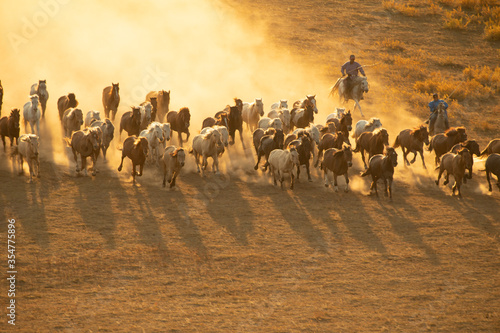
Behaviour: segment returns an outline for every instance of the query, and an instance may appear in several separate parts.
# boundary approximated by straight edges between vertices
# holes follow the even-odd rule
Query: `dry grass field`
[[[23,107],[31,84],[46,77],[50,95],[46,119],[41,125],[41,176],[31,183],[14,172],[8,153],[0,149],[0,243],[3,281],[0,285],[1,332],[500,332],[500,190],[487,191],[483,160],[476,159],[473,178],[462,187],[462,198],[451,195],[451,186],[435,186],[434,153],[425,152],[426,171],[419,161],[405,168],[400,148],[392,198],[368,196],[370,180],[359,176],[364,167],[358,154],[354,154],[349,193],[343,192],[344,178],[339,178],[340,192],[324,187],[320,169],[312,170],[313,182],[307,182],[304,171],[294,190],[280,191],[263,172],[253,170],[255,159],[249,131],[244,129],[246,149],[238,142],[227,150],[221,161],[221,176],[197,174],[190,154],[173,191],[161,187],[162,175],[151,165],[133,186],[129,159],[119,174],[118,130],[107,162],[99,159],[97,177],[76,176],[74,160],[62,142],[56,106],[56,98],[74,90],[84,111],[102,109],[100,93],[105,86],[120,80],[122,99],[117,119],[131,104],[143,101],[133,94],[148,86],[150,69],[164,73],[155,89],[172,89],[171,110],[188,105],[192,111],[191,134],[196,135],[204,118],[232,103],[233,96],[249,101],[262,96],[266,107],[282,98],[292,102],[308,94],[317,94],[319,112],[315,121],[321,124],[339,103],[337,98],[328,97],[329,88],[340,74],[340,67],[352,52],[366,69],[371,88],[361,105],[366,117],[379,117],[389,132],[391,145],[400,130],[421,124],[428,116],[427,102],[434,91],[449,99],[450,124],[466,126],[469,137],[484,147],[489,140],[500,137],[500,41],[496,34],[499,6],[493,1],[231,1],[173,1],[161,4],[151,2],[149,9],[128,0],[119,8],[95,2],[61,4],[45,26],[16,49],[4,39],[0,45],[7,62],[0,64],[0,77],[5,93],[2,116],[12,107]],[[16,219],[16,326],[7,324],[7,220]],[[1,4],[2,30],[13,31],[35,12],[10,6],[8,18]],[[114,38],[106,39],[92,29],[107,27]],[[39,60],[30,56],[30,49],[40,51]],[[355,122],[361,119],[357,109],[353,114]],[[66,29],[73,37],[64,39]]]

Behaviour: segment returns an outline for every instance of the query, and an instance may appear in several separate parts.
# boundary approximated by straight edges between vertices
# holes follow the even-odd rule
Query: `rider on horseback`
[[[366,76],[362,66],[357,62],[353,61],[355,60],[355,56],[354,55],[350,55],[350,61],[346,62],[341,68],[341,72],[343,77],[347,74],[347,76],[344,80],[344,84],[346,89],[345,92],[346,96],[350,96],[352,88],[354,85],[354,81],[357,76],[358,76],[358,72],[362,74],[364,76]]]
[[[443,100],[439,98],[437,93],[433,93],[433,101],[431,101],[428,105],[429,108],[431,113],[430,115],[429,122],[429,133],[434,133],[434,125],[436,121],[438,115],[437,112],[437,108],[441,102],[444,106],[445,120],[445,124],[446,128],[449,128],[449,125],[447,113],[446,109],[448,108],[448,104]]]

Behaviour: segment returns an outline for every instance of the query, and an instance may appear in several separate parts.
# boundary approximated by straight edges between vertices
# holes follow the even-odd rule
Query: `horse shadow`
[[[262,197],[267,197],[269,202],[273,204],[275,209],[281,214],[282,218],[290,227],[294,232],[305,240],[311,248],[319,252],[326,253],[329,251],[329,245],[322,232],[318,228],[314,226],[310,215],[311,211],[317,209],[317,205],[311,205],[301,200],[300,194],[295,194],[291,195],[288,189],[283,192],[278,186],[276,187],[269,186],[273,189],[262,193],[253,185],[249,185],[250,190],[254,191],[254,196]],[[310,192],[303,195],[310,197]],[[263,185],[257,185],[259,188]],[[294,184],[297,186],[301,184]]]
[[[231,180],[229,175],[222,175],[220,176],[212,175],[200,184],[199,182],[191,184],[198,192],[196,196],[200,199],[206,207],[206,209],[212,220],[228,231],[234,238],[238,242],[243,245],[248,245],[248,235],[252,233],[254,229],[252,221],[256,218],[252,210],[249,203],[243,196],[238,187],[238,182]],[[241,209],[235,210],[235,207],[240,207],[246,210],[242,213]]]
[[[391,225],[394,232],[398,234],[406,242],[412,244],[423,250],[432,264],[437,265],[441,264],[439,258],[435,250],[425,242],[421,234],[418,229],[418,224],[411,220],[422,220],[422,217],[418,209],[405,199],[411,197],[415,194],[413,188],[411,194],[409,189],[405,187],[398,187],[396,197],[393,196],[394,201],[388,201],[381,197],[378,201],[378,208],[380,215],[385,216]]]
[[[180,235],[182,240],[187,247],[195,252],[199,258],[208,258],[208,251],[203,242],[201,232],[189,213],[195,210],[194,206],[189,205],[181,191],[177,189],[168,191],[172,193],[166,193],[163,190],[159,196],[157,191],[146,191],[146,196],[150,205],[158,210],[157,215],[162,216],[168,221],[174,224]],[[154,215],[150,207],[146,206],[144,210],[150,216],[152,220],[143,222],[148,225],[151,230],[154,226],[152,222],[158,227],[158,221],[151,215]],[[158,243],[162,239],[156,239]],[[139,198],[143,195],[139,193]],[[142,203],[146,201],[141,199]],[[146,221],[150,217],[146,217]]]

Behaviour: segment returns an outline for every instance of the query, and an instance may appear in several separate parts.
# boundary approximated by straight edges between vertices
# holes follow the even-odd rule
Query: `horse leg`
[[[337,174],[336,172],[333,172],[334,184],[334,188],[335,192],[338,192]]]
[[[208,163],[207,157],[204,153],[202,156],[202,176],[205,177],[205,172],[206,166]]]
[[[84,171],[84,175],[86,176],[88,175],[86,167],[86,156],[85,158],[82,154],[81,156],[81,158],[82,168],[80,168]]]
[[[6,151],[6,147],[5,136],[2,135],[3,146],[4,148],[4,153]],[[12,139],[11,141],[11,147],[12,145]]]
[[[300,165],[301,167],[300,163],[297,167],[297,183],[299,181],[300,173]]]
[[[22,155],[19,152],[19,162],[20,168],[19,175],[22,175],[24,173],[23,166],[24,163]]]
[[[290,189],[293,190],[294,188],[294,176],[293,171],[290,171],[291,180],[291,184]]]
[[[121,160],[121,162],[118,168],[118,171],[121,172],[123,164],[123,161],[125,157],[126,156],[122,155]]]
[[[29,183],[32,183],[33,167],[32,163],[33,165],[32,159],[28,159],[27,161],[29,168]]]
[[[311,175],[310,176],[310,171],[309,160],[307,160],[305,164],[306,166],[306,170],[308,178],[308,181],[311,182],[312,182]]]
[[[392,179],[389,179],[388,183],[389,182],[388,186],[389,192],[389,197],[392,201]]]
[[[416,160],[417,156],[417,152],[415,149],[413,152],[414,155],[412,161],[409,163],[413,164]]]
[[[80,170],[78,166],[78,161],[77,154],[76,150],[72,147],[72,150],[76,166],[76,172],[77,174]]]
[[[490,180],[490,171],[488,170],[486,170],[486,178],[489,186],[488,190],[491,192],[492,192],[492,188]]]
[[[355,102],[355,106],[353,111],[353,113],[355,109],[357,106],[360,112],[361,117],[364,118],[364,116],[362,112],[361,107],[358,100],[356,99],[354,99]]]
[[[324,169],[324,178],[325,184],[324,182],[325,187],[329,188],[328,187],[328,170],[325,166]]]
[[[320,158],[321,158],[323,154],[323,150],[320,148],[318,148],[318,152],[316,161],[314,165],[315,169],[318,166]]]
[[[284,174],[282,173],[280,173],[280,180],[281,190],[284,190],[283,184],[284,180]]]
[[[220,175],[219,168],[218,158],[218,154],[216,152],[215,157],[213,157],[214,162],[213,164],[216,170],[215,174],[218,175]]]
[[[384,183],[384,194],[387,198],[388,194],[388,183],[386,178],[383,179]]]
[[[273,165],[270,165],[270,170],[273,180],[274,185],[276,186],[277,184],[276,178],[276,174],[275,169]]]
[[[131,176],[132,174],[133,179],[133,183],[134,185],[136,184],[135,180],[136,172],[136,166],[134,162],[132,162],[132,164],[133,170]]]
[[[345,192],[349,192],[349,182],[348,173],[346,170],[346,173],[344,175],[346,184],[345,188]]]
[[[420,152],[419,153],[423,164],[423,168],[426,169],[425,161],[423,155],[423,149],[422,149],[418,151]]]
[[[260,164],[261,156],[263,155],[261,151],[259,149],[257,156],[258,156],[257,158],[257,162],[255,166],[254,165],[254,170],[257,170],[258,168],[259,162]]]
[[[360,152],[361,154],[362,160],[364,164],[365,169],[367,169],[368,168],[365,160],[365,154],[364,154],[365,152],[363,148],[360,148]]]
[[[443,185],[447,185],[449,182],[449,178],[450,174],[447,170],[446,172],[445,183],[444,181]]]
[[[182,132],[179,131],[178,134],[179,145],[182,147],[183,146],[182,143],[183,143],[182,140]]]
[[[242,135],[242,130],[239,130],[240,139],[242,144],[242,146],[245,150],[245,146],[244,141]]]
[[[91,155],[92,163],[92,176],[96,176],[97,172],[96,164],[97,162],[97,154],[93,154]]]
[[[144,162],[139,165],[140,168],[138,176],[142,176],[143,174],[143,172]]]

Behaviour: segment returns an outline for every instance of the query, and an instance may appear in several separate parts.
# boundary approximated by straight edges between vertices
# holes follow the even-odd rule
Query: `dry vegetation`
[[[18,316],[14,330],[2,319],[0,331],[41,332],[487,332],[500,331],[499,234],[500,192],[487,192],[481,162],[477,163],[473,179],[462,188],[464,199],[453,197],[448,187],[434,185],[433,154],[425,153],[428,170],[420,168],[420,160],[406,169],[401,161],[395,173],[394,201],[367,196],[368,179],[357,177],[362,168],[359,155],[355,154],[350,193],[336,193],[324,188],[319,171],[313,171],[313,182],[300,181],[293,192],[275,189],[264,174],[253,171],[253,151],[232,146],[221,162],[223,178],[210,176],[203,181],[194,171],[191,155],[174,191],[163,190],[159,173],[150,167],[134,188],[127,169],[117,174],[119,151],[110,148],[108,163],[99,162],[100,172],[96,177],[74,177],[74,164],[61,147],[56,118],[48,118],[41,128],[46,145],[41,151],[42,177],[31,184],[12,174],[9,160],[0,150],[0,219],[17,218]],[[371,87],[363,103],[365,115],[380,117],[389,130],[391,144],[399,131],[419,124],[428,116],[427,104],[433,91],[449,97],[450,124],[467,126],[468,134],[483,146],[499,134],[500,56],[498,34],[498,8],[494,1],[299,1],[218,1],[224,12],[199,13],[201,20],[220,20],[224,23],[218,33],[249,29],[255,33],[251,40],[206,38],[193,48],[181,38],[190,33],[184,21],[193,22],[179,14],[182,24],[162,30],[160,40],[170,46],[149,48],[133,35],[152,22],[150,16],[135,18],[144,8],[131,8],[129,37],[138,43],[132,47],[110,39],[114,57],[119,49],[127,66],[108,63],[115,74],[130,73],[134,63],[152,54],[169,74],[163,88],[172,90],[174,104],[183,98],[195,104],[196,116],[191,125],[195,134],[202,119],[237,95],[249,101],[255,94],[290,99],[317,92],[320,123],[338,102],[326,97],[329,86],[340,75],[340,66],[352,52],[366,68]],[[96,86],[98,65],[101,59],[86,52],[73,81],[61,74],[60,83],[90,79],[80,86],[81,92]],[[218,63],[234,63],[245,70],[227,73],[219,70]],[[55,113],[55,101],[62,88],[49,80],[49,87],[55,90],[48,110]],[[457,19],[464,29],[447,29],[449,19]],[[5,309],[7,285],[1,283],[0,302]],[[6,231],[1,228],[0,245],[5,250]],[[116,80],[103,69],[106,83]],[[191,33],[199,37],[202,24]],[[237,17],[238,26],[224,14]],[[37,62],[32,71],[45,67]],[[127,85],[119,79],[123,93]],[[23,102],[24,90],[18,93]]]

